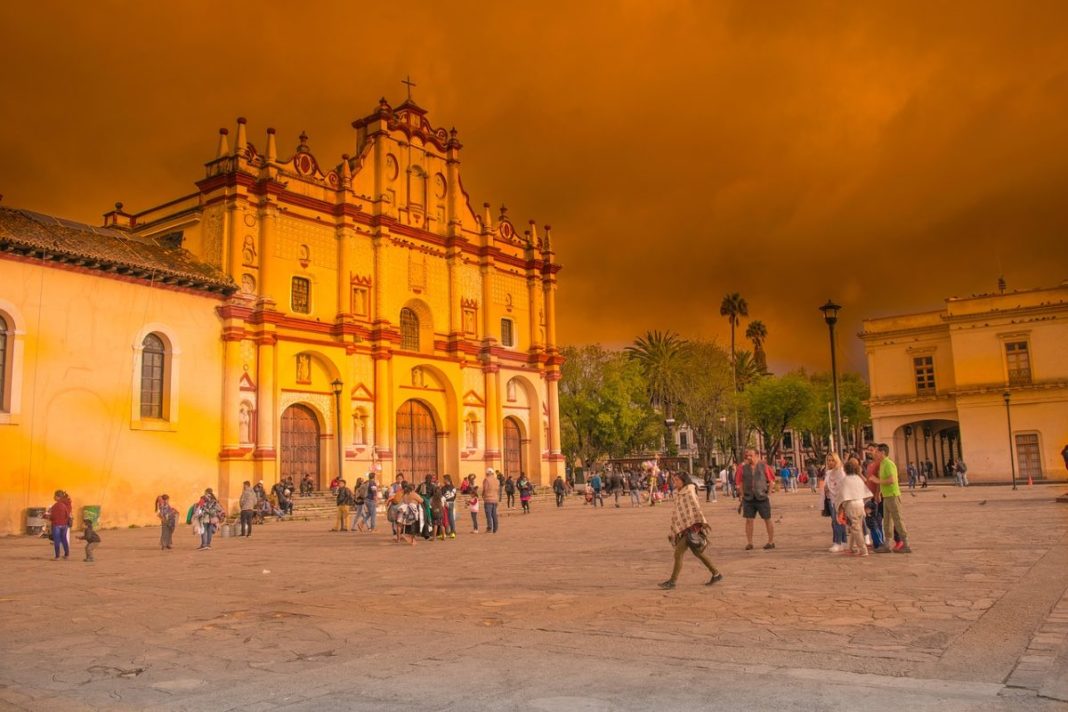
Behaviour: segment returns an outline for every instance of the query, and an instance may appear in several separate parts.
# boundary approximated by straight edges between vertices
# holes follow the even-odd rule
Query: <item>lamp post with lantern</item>
[[[1017,490],[1015,462],[1013,443],[1013,432],[1012,428],[1010,404],[1011,400],[1011,396],[1010,392],[1006,390],[1003,394],[1003,399],[1005,404],[1006,412],[1008,433],[1010,461],[1012,481],[1012,489]]]
[[[340,379],[336,379],[331,383],[335,397],[335,436],[337,443],[337,476],[339,480],[343,478],[343,448],[341,430],[341,396],[343,383]]]
[[[839,452],[843,451],[842,428],[842,423],[837,370],[835,332],[835,327],[841,307],[828,298],[828,302],[819,308],[823,315],[829,329],[831,361],[831,368],[834,404],[834,413],[836,442]]]

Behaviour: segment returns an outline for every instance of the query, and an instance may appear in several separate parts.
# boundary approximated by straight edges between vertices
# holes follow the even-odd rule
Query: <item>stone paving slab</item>
[[[819,515],[819,498],[807,492],[774,496],[777,550],[744,552],[742,521],[729,501],[704,505],[713,527],[711,555],[726,577],[709,588],[695,558],[687,560],[677,589],[665,593],[654,586],[670,572],[669,506],[592,510],[573,500],[562,510],[543,506],[529,516],[504,512],[501,533],[472,535],[462,519],[457,540],[397,546],[384,534],[329,533],[324,522],[288,522],[258,529],[252,539],[217,539],[211,551],[197,552],[188,527],[179,528],[176,551],[159,552],[154,529],[103,531],[96,564],[52,560],[44,542],[26,538],[0,539],[0,613],[0,705],[16,709],[312,709],[327,705],[349,709],[396,709],[416,703],[423,709],[693,709],[697,708],[862,709],[893,703],[923,709],[1059,709],[1057,681],[1068,676],[1063,648],[1068,570],[1059,559],[1068,548],[1068,511],[1044,491],[989,488],[924,492],[903,501],[915,553],[857,558],[829,553],[829,522]]]

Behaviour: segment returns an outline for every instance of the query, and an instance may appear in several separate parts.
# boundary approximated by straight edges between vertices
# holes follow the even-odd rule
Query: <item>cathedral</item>
[[[458,132],[434,126],[411,98],[394,107],[382,99],[372,113],[353,122],[352,151],[332,160],[314,153],[304,133],[283,149],[273,128],[254,142],[242,117],[233,132],[220,128],[217,149],[193,192],[137,213],[117,203],[99,227],[0,206],[0,449],[4,454],[0,532],[21,531],[27,508],[48,506],[54,489],[65,489],[79,506],[99,505],[104,526],[154,523],[152,503],[161,492],[186,505],[209,486],[233,509],[243,483],[310,475],[321,489],[340,473],[351,483],[372,470],[388,482],[398,473],[421,478],[428,473],[464,475],[491,467],[547,484],[563,471],[558,410],[560,363],[555,337],[557,272],[549,226],[515,225],[504,208],[474,210],[461,181]]]

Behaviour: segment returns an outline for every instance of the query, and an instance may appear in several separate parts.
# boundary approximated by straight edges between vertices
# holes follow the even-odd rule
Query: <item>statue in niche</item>
[[[255,265],[256,252],[253,237],[250,235],[246,235],[244,239],[242,254],[243,254],[243,259],[245,264],[251,266]]]
[[[473,334],[476,332],[475,323],[475,311],[472,309],[465,309],[463,312],[463,331],[466,333]]]
[[[238,416],[239,420],[239,443],[251,443],[251,409],[249,405],[243,403],[240,408]]]
[[[367,444],[367,417],[360,413],[357,413],[354,417],[354,432],[356,444],[361,445]]]
[[[307,354],[298,354],[296,358],[296,381],[299,383],[311,383],[310,362],[310,356]]]
[[[416,367],[412,369],[412,386],[425,387],[425,375],[423,369],[420,367]]]
[[[241,279],[242,291],[248,294],[254,294],[256,290],[256,285],[255,278],[249,274],[244,274]]]

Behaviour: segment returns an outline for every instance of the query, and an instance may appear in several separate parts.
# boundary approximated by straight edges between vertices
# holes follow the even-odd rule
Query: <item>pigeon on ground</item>
[[[984,499],[977,504],[981,506],[986,504],[987,502],[988,501]]]
[[[942,495],[943,498],[947,498],[947,496],[944,492]]]

